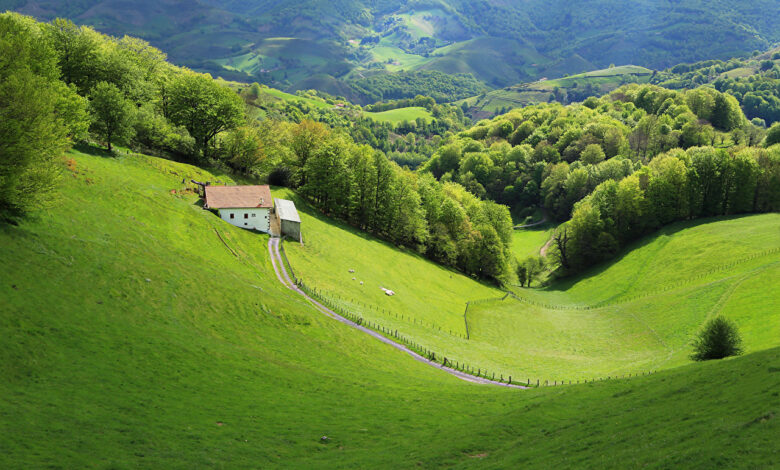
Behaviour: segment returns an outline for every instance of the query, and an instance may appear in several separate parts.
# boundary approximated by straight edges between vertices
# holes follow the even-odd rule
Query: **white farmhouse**
[[[248,229],[258,230],[266,233],[270,232],[270,221],[273,204],[269,185],[257,185],[255,186],[205,186],[205,208],[217,210],[222,219],[236,226]]]

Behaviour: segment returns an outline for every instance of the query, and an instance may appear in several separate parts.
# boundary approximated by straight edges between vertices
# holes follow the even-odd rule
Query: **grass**
[[[778,292],[761,289],[780,274],[780,239],[776,236],[779,216],[772,214],[672,225],[632,246],[617,260],[577,278],[563,280],[545,289],[514,289],[522,301],[511,299],[472,303],[468,310],[469,340],[459,337],[465,302],[503,296],[497,289],[487,290],[469,278],[431,265],[413,254],[404,253],[352,229],[328,220],[307,207],[303,210],[306,246],[288,246],[290,261],[299,276],[345,308],[390,329],[396,329],[442,356],[502,375],[535,379],[583,379],[675,367],[689,363],[689,342],[706,320],[720,313],[731,316],[745,332],[746,345],[751,352],[779,345],[780,329],[763,327],[768,322],[780,325],[780,313],[772,307],[778,300]],[[535,253],[549,238],[550,227],[515,232],[512,251],[521,259]],[[398,296],[387,298],[377,289],[380,285],[399,292]]]
[[[428,122],[434,118],[427,109],[423,107],[406,107],[380,112],[363,112],[365,116],[377,121],[388,122],[394,124],[398,124],[404,121],[408,121],[412,122],[419,118],[420,118],[427,122]]]
[[[484,98],[474,97],[457,102],[459,104],[465,101],[472,108],[472,114],[479,116],[485,113],[494,113],[506,107],[514,108],[546,102],[549,100],[554,89],[558,88],[565,91],[574,87],[583,87],[589,84],[595,87],[602,94],[610,92],[621,86],[628,77],[639,83],[648,83],[653,72],[651,70],[640,66],[626,65],[613,67],[555,79],[524,83],[491,91]]]
[[[334,222],[321,214],[288,190],[283,189],[276,192],[296,202],[302,221],[304,244],[285,242],[285,250],[296,275],[312,286],[339,297],[352,307],[367,310],[364,306],[371,306],[371,311],[365,313],[376,319],[385,319],[382,310],[400,313],[428,324],[434,323],[450,331],[462,333],[464,329],[463,315],[466,302],[471,299],[497,297],[505,294],[495,287],[482,284],[430,261],[411,251],[401,251],[391,244],[378,240],[344,224]],[[387,296],[379,287],[391,288],[397,295]]]
[[[230,177],[163,160],[134,155],[111,158],[72,151],[75,166],[62,181],[60,204],[16,226],[0,226],[0,334],[0,433],[0,466],[4,468],[174,468],[217,467],[375,468],[422,467],[501,468],[600,467],[760,468],[773,466],[778,451],[780,348],[754,353],[742,358],[695,365],[646,377],[577,386],[518,391],[468,384],[439,372],[318,313],[275,281],[266,250],[267,237],[232,227],[198,206],[196,197],[181,186],[183,176],[231,182]],[[304,214],[304,236],[316,247],[315,218]],[[436,271],[414,256],[426,276],[437,277]],[[475,286],[455,279],[454,291]]]
[[[513,231],[512,242],[511,249],[517,259],[521,260],[530,256],[538,256],[541,249],[550,238],[555,228],[554,224],[547,223],[523,229],[517,229]]]

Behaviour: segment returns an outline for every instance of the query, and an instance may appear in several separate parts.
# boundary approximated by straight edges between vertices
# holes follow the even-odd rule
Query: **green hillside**
[[[501,290],[487,290],[475,281],[435,266],[411,253],[399,254],[395,248],[317,215],[316,211],[302,204],[304,224],[307,228],[304,246],[287,244],[287,253],[296,275],[344,308],[411,337],[438,354],[508,377],[574,380],[674,367],[688,363],[689,343],[704,322],[720,313],[735,320],[744,332],[747,349],[753,351],[777,346],[780,330],[766,325],[780,323],[775,305],[779,294],[764,287],[780,274],[780,215],[769,214],[674,224],[630,247],[618,260],[573,279],[562,280],[545,289],[514,289],[518,299],[504,298]],[[516,232],[512,250],[519,259],[536,254],[549,236],[548,228],[537,231]],[[468,309],[469,341],[462,337],[466,332],[463,315],[467,301],[477,300]],[[397,296],[386,297],[378,287],[396,290]]]
[[[59,190],[60,204],[16,226],[2,226],[0,252],[4,261],[0,274],[0,368],[3,380],[0,386],[0,467],[37,468],[350,467],[578,467],[623,468],[629,466],[707,468],[713,465],[735,468],[770,467],[777,453],[780,353],[777,348],[732,360],[693,365],[647,377],[577,386],[518,391],[466,383],[433,369],[319,313],[277,283],[266,254],[267,237],[234,228],[198,206],[196,196],[181,184],[182,177],[227,182],[229,177],[138,154],[108,157],[73,152]],[[316,218],[305,216],[305,236],[316,247]],[[436,270],[419,265],[420,272],[432,277]],[[398,300],[409,297],[399,286]]]
[[[395,125],[405,121],[414,121],[419,118],[427,122],[434,118],[429,111],[422,107],[408,107],[406,108],[402,108],[380,112],[365,112],[364,115],[380,122],[388,122]]]
[[[327,86],[329,91],[343,87],[349,90],[349,82],[366,74],[419,70],[437,70],[449,73],[470,73],[486,85],[498,87],[605,67],[612,63],[633,63],[658,70],[683,62],[710,59],[726,59],[765,49],[780,40],[773,18],[780,14],[777,2],[769,0],[733,3],[722,0],[639,0],[629,8],[615,0],[599,0],[576,5],[566,1],[516,0],[506,2],[450,0],[429,3],[389,1],[303,2],[257,0],[222,2],[203,0],[183,9],[175,2],[96,0],[65,2],[50,0],[0,0],[0,10],[12,9],[44,19],[66,17],[114,35],[128,34],[145,38],[168,53],[179,64],[232,79],[261,82],[285,89],[312,88],[311,75],[319,76],[315,83]]]
[[[524,106],[552,101],[558,101],[564,104],[583,100],[589,96],[600,96],[608,93],[627,83],[648,83],[654,74],[652,70],[642,67],[630,65],[612,67],[554,79],[543,78],[537,81],[529,83],[523,83],[500,89],[459,101],[455,104],[468,105],[470,115],[476,118],[490,117],[503,111]]]

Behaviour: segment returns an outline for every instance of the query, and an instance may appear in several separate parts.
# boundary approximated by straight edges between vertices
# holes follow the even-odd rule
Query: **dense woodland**
[[[681,92],[650,85],[628,85],[600,99],[590,98],[580,105],[546,104],[526,107],[478,124],[444,145],[421,169],[444,181],[456,181],[478,196],[518,208],[544,207],[555,221],[571,221],[561,226],[556,237],[557,258],[566,273],[583,269],[613,255],[627,243],[672,221],[739,213],[774,211],[780,209],[780,147],[774,145],[780,137],[780,125],[773,126],[766,137],[764,129],[747,122],[735,97],[708,87]]]
[[[391,74],[379,74],[360,79],[350,81],[350,85],[369,102],[374,102],[412,98],[418,95],[428,96],[439,102],[450,102],[476,95],[485,90],[485,86],[477,80],[470,74],[448,74],[434,70],[430,71],[407,71]]]
[[[670,69],[668,74],[659,74],[654,82],[666,88],[675,89],[693,88],[709,84],[719,91],[733,95],[740,102],[748,119],[756,119],[756,124],[770,126],[775,122],[780,121],[780,61],[780,51],[745,59],[736,58],[727,61],[711,60],[688,64],[680,64]]]
[[[767,131],[747,121],[735,97],[708,87],[679,92],[648,85],[629,85],[601,99],[590,98],[580,105],[545,104],[516,110],[463,131],[462,110],[423,96],[374,106],[377,112],[411,104],[426,107],[435,118],[429,122],[403,122],[394,126],[358,116],[356,107],[309,106],[304,102],[264,103],[259,85],[237,87],[169,64],[164,54],[140,39],[109,37],[62,19],[46,25],[16,14],[0,14],[0,142],[0,215],[10,222],[51,201],[63,163],[61,155],[72,143],[93,139],[110,149],[117,143],[153,154],[204,165],[218,165],[277,184],[296,187],[302,196],[327,214],[472,275],[502,282],[514,281],[517,262],[510,253],[512,223],[508,206],[521,211],[543,207],[558,221],[572,219],[558,230],[556,256],[564,273],[579,270],[615,254],[620,246],[671,221],[715,215],[778,210],[780,206],[780,145],[780,123]],[[404,169],[387,157],[412,155],[425,162],[419,171]]]

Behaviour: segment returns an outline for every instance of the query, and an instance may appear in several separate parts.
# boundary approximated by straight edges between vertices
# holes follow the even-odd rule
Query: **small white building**
[[[252,229],[268,233],[270,229],[271,212],[274,207],[269,185],[258,185],[254,186],[205,186],[205,208],[217,210],[223,220],[241,228]]]

